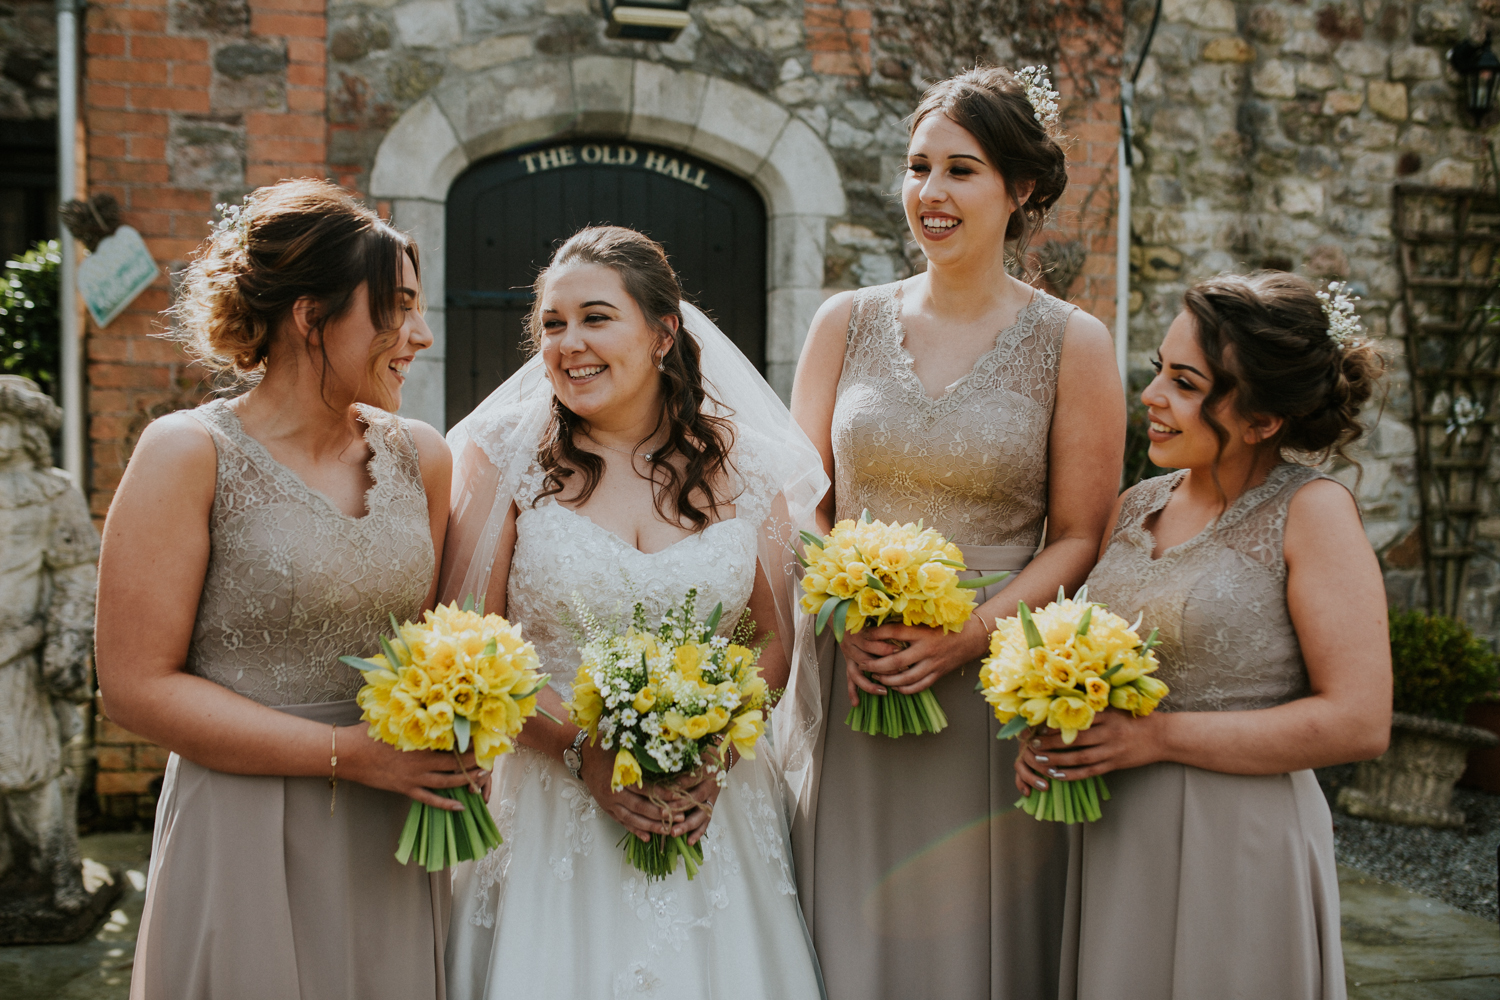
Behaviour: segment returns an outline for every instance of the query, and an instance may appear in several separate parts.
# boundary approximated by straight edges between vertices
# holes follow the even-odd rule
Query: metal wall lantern
[[[1491,49],[1491,35],[1487,33],[1482,43],[1464,41],[1453,47],[1448,53],[1449,64],[1460,76],[1464,84],[1466,109],[1478,127],[1493,107],[1497,86],[1500,82],[1500,60]]]
[[[627,0],[623,3],[612,0],[600,0],[608,24],[606,32],[607,37],[634,40],[664,42],[673,42],[691,20],[688,10],[689,0]]]

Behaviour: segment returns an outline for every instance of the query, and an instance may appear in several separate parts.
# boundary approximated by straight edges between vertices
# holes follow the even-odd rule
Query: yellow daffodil
[[[631,752],[622,749],[616,754],[611,781],[611,786],[614,791],[619,791],[629,785],[639,785],[642,780],[642,773],[639,763]]]

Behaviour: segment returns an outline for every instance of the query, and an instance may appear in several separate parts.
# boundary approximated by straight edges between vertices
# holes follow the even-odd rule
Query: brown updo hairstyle
[[[1036,118],[1036,112],[1016,76],[1004,68],[975,68],[931,86],[924,94],[910,121],[909,138],[928,115],[940,113],[973,135],[989,162],[1000,174],[1013,201],[1020,205],[1019,186],[1029,181],[1035,185],[1031,195],[1009,219],[1005,234],[1006,241],[1015,243],[1014,254],[1023,260],[1028,241],[1043,228],[1048,212],[1063,194],[1068,181],[1064,151]]]
[[[313,338],[321,356],[321,379],[326,379],[329,361],[323,334],[328,323],[345,315],[360,284],[367,285],[370,320],[380,334],[373,345],[368,376],[376,387],[384,384],[374,377],[380,354],[395,343],[402,320],[395,290],[400,287],[403,253],[420,277],[418,247],[346,191],[327,181],[300,178],[262,187],[251,193],[240,210],[240,222],[219,224],[183,274],[181,292],[171,312],[176,321],[172,335],[208,368],[258,380],[269,358],[276,333],[301,298],[314,300]]]
[[[1312,283],[1286,272],[1258,272],[1248,276],[1225,274],[1199,282],[1184,294],[1184,305],[1195,321],[1199,343],[1208,363],[1213,384],[1199,412],[1219,439],[1221,454],[1229,439],[1228,431],[1212,415],[1218,403],[1233,392],[1235,411],[1244,418],[1262,415],[1282,417],[1282,428],[1264,446],[1316,456],[1319,462],[1335,454],[1349,462],[1345,449],[1365,432],[1358,416],[1384,371],[1384,361],[1369,341],[1338,343],[1329,336],[1329,321]]]
[[[685,327],[680,307],[683,291],[662,245],[636,230],[614,226],[596,226],[578,231],[558,248],[533,285],[535,301],[527,321],[532,347],[542,349],[542,298],[549,273],[569,265],[594,264],[614,270],[662,344],[671,336],[672,345],[661,358],[660,383],[664,404],[655,426],[636,446],[650,440],[665,426],[668,434],[665,443],[653,452],[649,461],[657,511],[673,523],[689,522],[696,531],[710,526],[719,507],[732,501],[722,493],[734,440],[733,423],[704,409],[724,409],[708,395],[703,383],[699,345]],[[554,396],[552,423],[539,448],[538,460],[545,473],[545,486],[538,499],[561,493],[576,472],[583,477],[574,501],[584,503],[602,479],[604,460],[574,444],[575,433],[587,433],[588,424]],[[668,316],[678,320],[675,336],[665,321]],[[680,470],[674,456],[682,458]]]

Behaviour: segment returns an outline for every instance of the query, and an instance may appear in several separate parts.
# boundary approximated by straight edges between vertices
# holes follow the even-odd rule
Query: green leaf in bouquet
[[[659,764],[646,752],[645,748],[638,743],[631,751],[644,772],[655,774],[664,774],[665,772]]]
[[[1066,600],[1065,590],[1063,585],[1059,585],[1056,601],[1061,602]]]
[[[470,729],[470,721],[467,717],[460,715],[455,715],[453,721],[453,728],[455,739],[459,753],[466,753],[469,747],[471,734]]]
[[[340,656],[339,661],[362,672],[374,671],[395,674],[395,669],[387,665],[384,666],[371,660],[353,656]]]
[[[394,613],[389,613],[389,617],[395,638],[406,650],[408,659],[415,661],[415,656],[410,646],[404,639],[401,633],[399,624]]]
[[[472,592],[465,598],[462,608],[463,611],[468,612],[474,611],[475,607],[475,598]]]
[[[794,550],[794,557],[799,565],[804,568],[809,568],[810,565],[806,558],[800,553]]]
[[[962,589],[979,589],[990,586],[1001,581],[1010,576],[1010,572],[1001,572],[982,576],[969,580],[959,581],[957,586]]]
[[[862,510],[860,521],[866,524],[872,523],[873,519],[867,508]]]
[[[1124,663],[1117,663],[1110,667],[1101,675],[1101,679],[1108,681],[1111,677],[1123,669]]]
[[[1076,634],[1080,636],[1087,636],[1090,625],[1093,607],[1091,604],[1081,617],[1079,624],[1076,630]]]
[[[390,642],[384,636],[380,636],[379,640],[382,652],[393,667],[397,668],[402,662],[396,653]]]
[[[550,678],[550,674],[540,674],[537,685],[524,693],[512,695],[518,700],[535,695],[547,687]]]
[[[805,545],[819,549],[821,551],[825,546],[824,539],[805,530],[800,530],[799,534]]]
[[[539,705],[536,705],[536,712],[559,725],[563,725],[564,722]]]
[[[495,656],[498,652],[497,639],[491,638],[484,648],[481,655],[486,657]]]
[[[1158,628],[1153,628],[1147,639],[1142,646],[1142,654],[1149,653],[1153,647],[1160,643]]]
[[[888,596],[894,596],[880,580],[872,574],[867,572],[865,582],[866,586],[876,590]]]
[[[834,610],[841,601],[834,596],[830,595],[824,602],[818,613],[815,623],[815,633],[820,636]]]
[[[405,823],[401,832],[395,857],[399,864],[407,864],[417,840],[423,807],[420,802],[412,801]]]
[[[1044,641],[1032,617],[1030,610],[1023,600],[1018,605],[1018,613],[1029,648],[1036,648],[1044,645]]]
[[[844,640],[845,626],[847,617],[846,613],[848,605],[852,602],[852,598],[840,601],[833,615],[833,626],[836,639],[840,642]]]
[[[1027,721],[1022,715],[1016,715],[1002,727],[997,735],[998,739],[1003,740],[1013,738],[1027,727]]]
[[[723,615],[723,607],[722,602],[719,602],[705,623],[706,634],[710,635],[714,634]]]
[[[967,568],[966,564],[961,561],[950,560],[945,558],[934,558],[928,561],[965,571]]]
[[[1077,603],[1087,603],[1088,586],[1085,582],[1074,595],[1074,601]]]

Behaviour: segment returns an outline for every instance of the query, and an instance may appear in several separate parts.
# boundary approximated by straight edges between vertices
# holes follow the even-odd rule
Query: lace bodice
[[[741,429],[732,458],[737,470],[735,514],[662,550],[644,554],[622,538],[550,498],[535,500],[542,489],[542,472],[535,464],[523,478],[518,497],[517,539],[507,582],[507,616],[522,626],[525,637],[535,645],[552,687],[567,699],[579,662],[575,594],[594,615],[626,619],[639,600],[652,622],[696,587],[698,608],[705,616],[721,601],[724,609],[719,632],[728,635],[748,604],[754,584],[761,528],[768,516],[774,489],[771,477],[760,472],[763,451],[770,443]]]
[[[427,502],[415,444],[404,422],[392,414],[362,405],[359,410],[373,454],[368,467],[374,482],[366,496],[367,515],[352,519],[281,463],[244,430],[231,407],[219,399],[189,412],[208,430],[217,450],[217,482],[210,520],[211,551],[187,662],[188,670],[271,707],[353,699],[363,681],[357,672],[338,662],[339,655],[367,655],[378,650],[378,636],[389,631],[389,614],[401,621],[417,617],[434,578],[435,560]]]
[[[875,518],[905,522],[923,519],[959,545],[1036,545],[1041,539],[1047,500],[1048,443],[1064,329],[1073,307],[1039,290],[973,369],[934,400],[928,396],[916,374],[899,317],[899,282],[856,291],[832,426],[837,517],[856,518],[867,508]]]
[[[1142,615],[1142,635],[1151,628],[1160,629],[1159,676],[1172,690],[1160,707],[1177,711],[1240,711],[1276,706],[1308,694],[1308,678],[1287,606],[1283,541],[1288,507],[1298,489],[1322,475],[1317,470],[1285,462],[1271,470],[1265,482],[1239,496],[1222,516],[1199,534],[1151,559],[1155,540],[1143,523],[1164,506],[1185,472],[1144,481],[1126,496],[1107,550],[1088,578],[1089,596],[1131,621]]]

